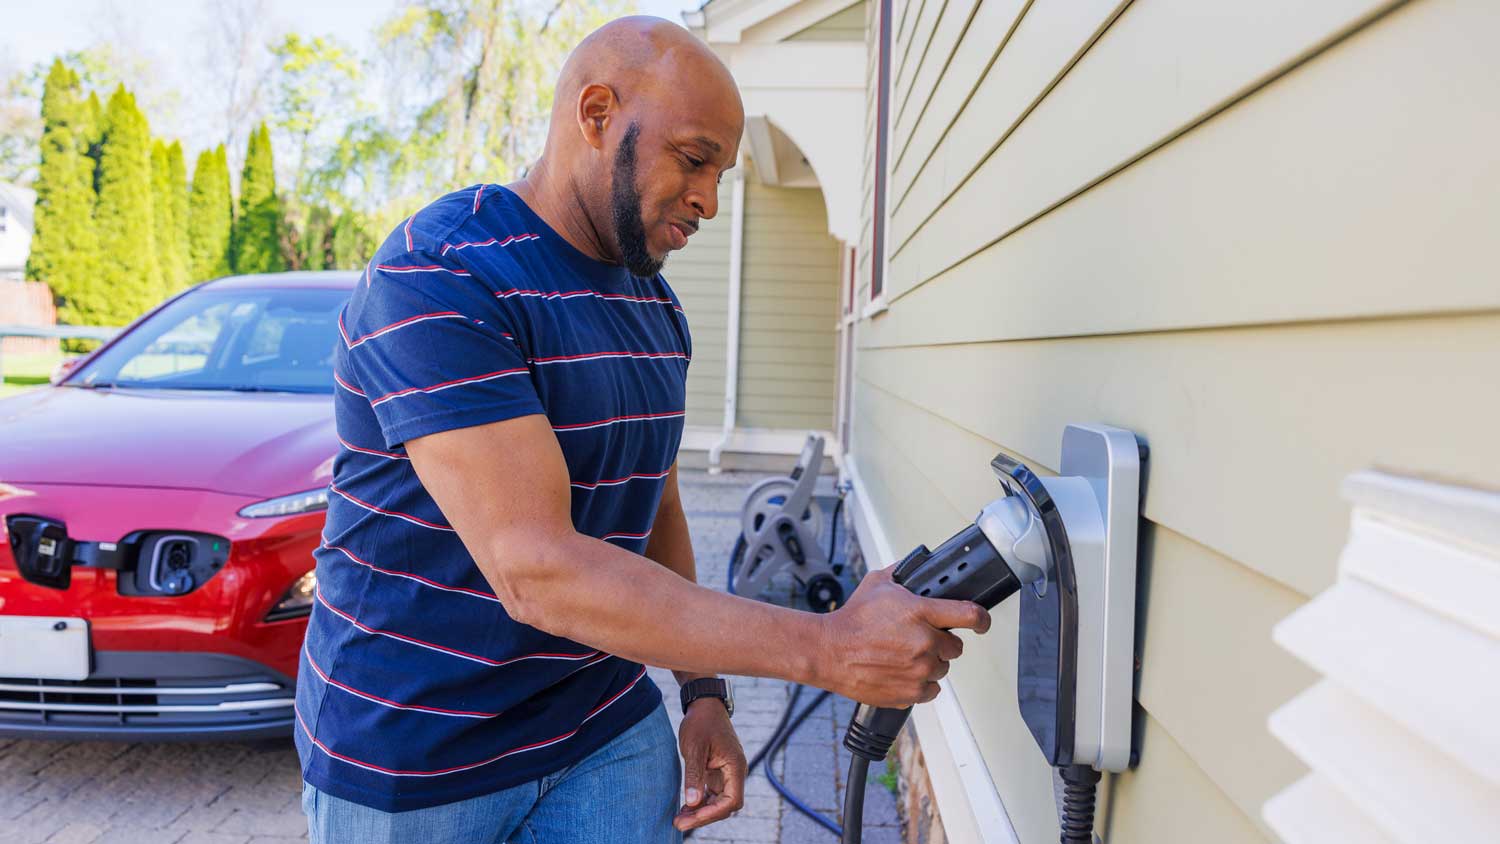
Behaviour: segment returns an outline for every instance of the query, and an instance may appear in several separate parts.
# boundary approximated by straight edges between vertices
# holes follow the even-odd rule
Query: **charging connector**
[[[1122,771],[1132,764],[1130,719],[1133,663],[1137,521],[1139,517],[1142,448],[1132,432],[1104,426],[1068,425],[1064,432],[1060,476],[1041,478],[1016,459],[1001,453],[991,465],[1007,494],[986,506],[975,520],[932,552],[922,545],[897,564],[893,579],[920,596],[974,601],[988,609],[1021,590],[1017,695],[1020,712],[1048,763],[1058,768],[1065,784],[1060,823],[1063,844],[1091,842],[1096,785],[1103,770]],[[869,763],[884,759],[911,710],[860,706],[850,723],[844,745],[853,753],[843,821],[844,844],[861,841],[862,786]]]

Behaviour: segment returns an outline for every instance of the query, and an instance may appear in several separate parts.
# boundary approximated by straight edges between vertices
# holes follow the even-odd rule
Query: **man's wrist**
[[[680,700],[684,716],[690,711],[692,705],[705,698],[714,698],[720,700],[727,714],[732,717],[734,712],[733,692],[730,682],[724,679],[715,677],[707,677],[695,679],[683,685],[680,690]]]
[[[711,705],[715,707],[713,711],[716,714],[723,713],[725,717],[729,717],[728,707],[726,702],[722,699],[715,696],[699,697],[691,702],[684,713],[685,716],[704,705]]]

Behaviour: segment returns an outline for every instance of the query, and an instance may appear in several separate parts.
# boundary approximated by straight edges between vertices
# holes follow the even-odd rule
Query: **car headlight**
[[[254,518],[286,516],[328,509],[328,490],[326,486],[317,489],[269,499],[249,505],[238,511],[239,516]]]
[[[278,603],[267,613],[265,620],[269,622],[309,616],[317,587],[316,571],[312,570],[304,574],[293,583]]]

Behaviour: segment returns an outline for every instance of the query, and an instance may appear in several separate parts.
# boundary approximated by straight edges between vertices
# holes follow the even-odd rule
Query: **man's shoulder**
[[[498,190],[492,185],[474,185],[453,191],[430,202],[399,222],[376,252],[377,264],[415,254],[446,258],[455,241],[461,242],[465,230],[472,230],[485,194]]]

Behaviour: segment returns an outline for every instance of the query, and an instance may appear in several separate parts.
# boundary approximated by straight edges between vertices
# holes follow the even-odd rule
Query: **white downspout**
[[[725,409],[722,436],[709,450],[709,474],[721,472],[721,455],[731,438],[736,427],[740,336],[741,298],[743,262],[745,189],[744,151],[742,146],[737,155],[736,166],[730,175],[732,180],[731,215],[732,213],[729,264],[728,316],[726,332]]]

